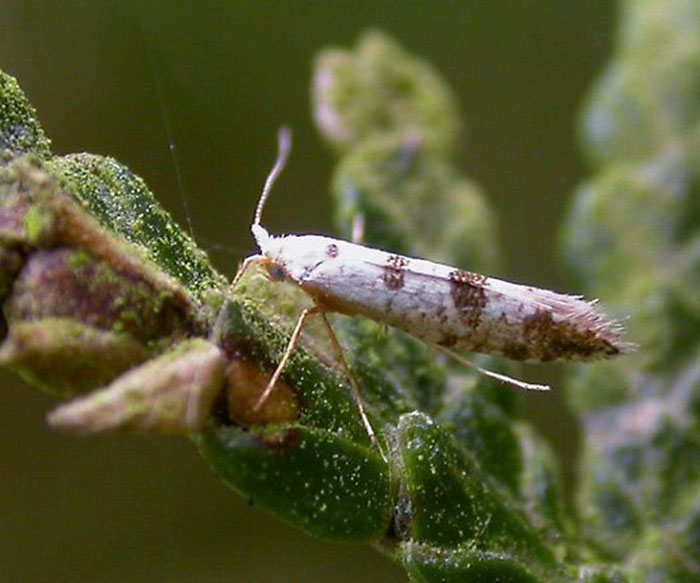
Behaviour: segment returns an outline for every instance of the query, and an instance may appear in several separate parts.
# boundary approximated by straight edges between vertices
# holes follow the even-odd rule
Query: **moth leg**
[[[286,347],[285,351],[265,389],[254,406],[254,411],[258,411],[263,405],[269,396],[298,343],[306,320],[310,316],[316,314],[320,315],[326,329],[334,351],[351,385],[353,393],[363,424],[372,444],[377,446],[383,458],[387,460],[386,456],[379,446],[375,432],[369,420],[362,400],[360,388],[344,356],[342,348],[324,312],[320,306],[314,305],[304,309],[300,315]]]
[[[305,320],[311,315],[320,312],[319,306],[314,305],[303,310],[299,318],[291,335],[284,353],[277,367],[269,381],[265,389],[254,406],[254,411],[258,412],[271,393],[277,381],[298,343]]]
[[[262,260],[266,258],[262,255],[252,255],[245,258],[241,264],[231,284],[231,288],[235,287],[235,286],[241,278],[251,266],[262,261]]]
[[[326,329],[334,351],[343,368],[352,388],[354,398],[356,402],[363,424],[372,444],[377,446],[382,457],[385,461],[388,461],[378,442],[375,432],[369,420],[364,406],[360,387],[345,358],[343,350],[331,325],[322,309],[319,309],[319,313]]]
[[[547,385],[530,383],[513,378],[506,375],[482,368],[455,352],[447,348],[441,346],[435,345],[436,348],[459,363],[475,370],[485,375],[505,383],[510,384],[522,389],[538,391],[547,391],[551,388]]]
[[[478,532],[472,539],[467,548],[470,550],[475,550],[480,541],[483,540],[483,536],[485,532],[490,524],[493,514],[489,514],[487,518],[483,522]]]

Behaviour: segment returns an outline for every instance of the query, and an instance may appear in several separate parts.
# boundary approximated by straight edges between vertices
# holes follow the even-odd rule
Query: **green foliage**
[[[49,170],[67,181],[71,192],[89,212],[99,219],[101,223],[143,250],[151,260],[167,273],[178,280],[201,302],[210,301],[212,292],[222,293],[226,283],[225,279],[215,271],[204,252],[198,248],[189,236],[173,222],[168,213],[159,205],[143,180],[126,167],[112,158],[82,153],[52,158],[47,166]]]
[[[371,31],[362,37],[354,51],[327,49],[317,57],[314,79],[314,113],[321,134],[341,155],[333,181],[332,189],[336,204],[336,221],[343,235],[350,238],[353,222],[359,214],[364,220],[364,240],[379,247],[408,255],[428,257],[457,265],[468,265],[474,269],[494,269],[498,261],[493,217],[479,188],[458,172],[453,162],[456,139],[461,126],[450,89],[430,66],[407,54],[385,36]],[[461,217],[458,225],[452,219],[455,215]]]
[[[32,153],[42,158],[50,157],[50,141],[46,136],[36,116],[36,112],[24,95],[16,79],[3,73],[0,77],[0,135],[0,151],[6,155],[15,156],[27,153]]]
[[[572,404],[586,432],[577,501],[580,525],[567,515],[555,456],[532,427],[517,419],[513,389],[448,364],[421,343],[368,321],[340,318],[332,320],[360,386],[379,443],[371,442],[321,328],[311,326],[283,372],[274,398],[260,410],[253,407],[284,351],[294,318],[308,301],[298,290],[264,281],[251,272],[229,293],[222,278],[159,206],[142,180],[113,160],[84,154],[52,159],[32,109],[11,77],[0,77],[0,143],[9,149],[0,178],[0,286],[5,316],[0,361],[50,389],[69,394],[108,385],[51,415],[55,424],[70,417],[71,428],[119,427],[190,432],[202,456],[229,486],[309,534],[329,539],[372,543],[405,567],[412,581],[689,581],[698,575],[700,516],[699,364],[700,306],[697,94],[700,18],[692,0],[628,2],[616,57],[592,97],[584,119],[584,139],[597,173],[575,196],[566,226],[564,248],[573,271],[617,315],[631,314],[630,329],[643,348],[628,360],[578,368],[567,383]],[[314,111],[320,131],[339,156],[333,187],[339,228],[345,236],[362,224],[366,243],[489,271],[499,263],[490,208],[479,191],[453,164],[459,125],[454,98],[439,74],[380,33],[371,32],[352,50],[329,49],[318,56],[314,79]],[[169,405],[186,399],[206,409],[178,424]],[[63,374],[65,359],[77,364]]]
[[[595,88],[584,113],[582,129],[583,143],[597,171],[578,191],[571,208],[564,235],[568,263],[584,283],[618,316],[629,314],[630,335],[642,346],[637,354],[616,365],[609,363],[579,369],[571,380],[569,390],[573,408],[580,413],[584,427],[583,452],[578,502],[584,536],[602,555],[624,567],[634,581],[689,581],[698,579],[700,504],[700,294],[700,99],[700,5],[692,0],[658,0],[623,3],[623,20],[615,57]]]

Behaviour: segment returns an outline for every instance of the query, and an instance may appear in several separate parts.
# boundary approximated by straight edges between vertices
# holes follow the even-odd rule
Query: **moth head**
[[[266,256],[270,256],[269,250],[273,247],[272,243],[274,239],[265,228],[260,225],[254,223],[251,227],[251,231],[262,254]]]
[[[329,259],[325,251],[330,240],[324,237],[309,235],[296,236],[291,234],[277,237],[270,236],[266,239],[261,239],[261,256],[260,261],[272,281],[278,281],[285,280],[301,284],[314,274],[316,269]]]
[[[260,262],[269,280],[275,282],[281,282],[289,279],[289,276],[284,266],[276,261],[265,257]]]
[[[259,263],[266,271],[271,280],[276,281],[284,279],[284,267],[279,259],[282,255],[282,247],[280,243],[280,239],[270,235],[266,229],[258,224],[252,224],[251,230],[258,246],[260,251],[260,259]]]

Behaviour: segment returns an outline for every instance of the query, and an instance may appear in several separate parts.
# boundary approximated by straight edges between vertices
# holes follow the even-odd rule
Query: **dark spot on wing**
[[[487,278],[479,274],[460,270],[456,270],[450,273],[451,289],[451,295],[456,308],[462,313],[462,317],[470,327],[475,328],[479,325],[483,308],[485,307],[487,300],[483,285]]]
[[[334,258],[338,256],[339,252],[338,246],[336,244],[332,243],[326,247],[326,255],[331,258]]]
[[[397,255],[390,255],[387,259],[387,263],[384,267],[382,278],[387,288],[391,290],[397,290],[403,287],[404,281],[404,272],[409,262],[407,258]]]
[[[510,341],[505,344],[502,350],[504,356],[510,359],[520,361],[531,358],[530,348],[521,342],[515,341]]]
[[[438,341],[438,345],[448,348],[452,347],[457,344],[458,338],[456,335],[447,333]]]
[[[592,358],[603,356],[614,356],[620,352],[619,348],[598,333],[595,327],[587,327],[577,326],[576,320],[554,320],[551,311],[541,310],[526,318],[523,323],[523,333],[524,343],[531,348],[530,358],[543,361],[560,360],[576,360]]]

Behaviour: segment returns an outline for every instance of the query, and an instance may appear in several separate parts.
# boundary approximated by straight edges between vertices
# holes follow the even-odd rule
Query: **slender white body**
[[[313,235],[272,237],[257,223],[252,229],[263,255],[257,259],[265,266],[272,280],[288,279],[301,287],[323,311],[363,316],[398,328],[428,343],[445,347],[502,355],[515,360],[551,361],[556,360],[578,360],[615,356],[631,347],[620,339],[621,330],[598,314],[593,303],[577,297],[508,282],[425,260],[406,257],[336,239]]]

